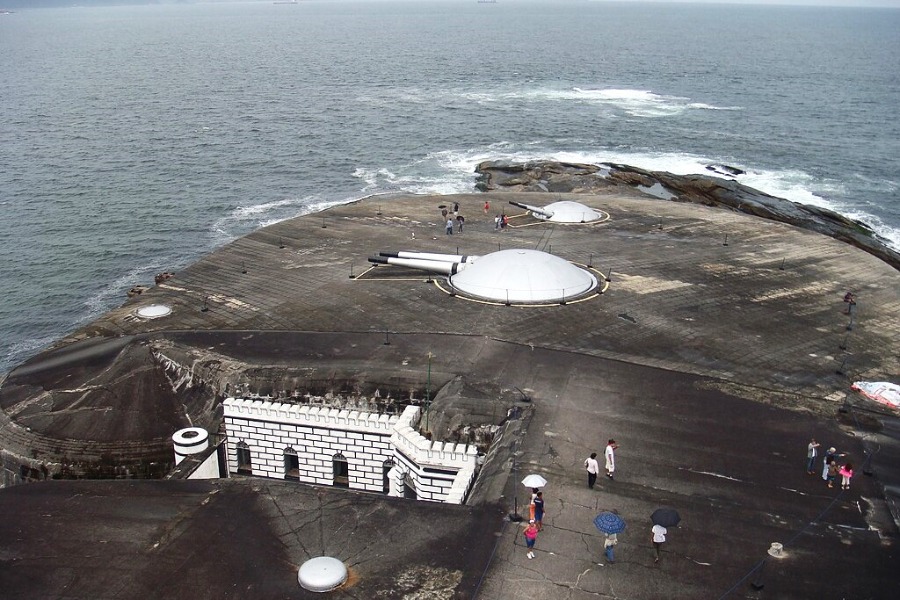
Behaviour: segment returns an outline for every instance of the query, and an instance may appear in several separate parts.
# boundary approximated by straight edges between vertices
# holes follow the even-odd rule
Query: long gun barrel
[[[379,264],[384,264],[407,267],[439,274],[452,275],[465,269],[470,263],[444,261],[421,259],[402,258],[377,256],[368,258],[370,263]]]
[[[548,218],[552,217],[554,213],[543,208],[525,204],[513,201],[509,201],[509,204],[519,207],[532,212],[537,213],[544,216]]]
[[[427,260],[444,262],[463,263],[473,263],[479,256],[458,255],[405,251],[385,252],[383,251],[378,253],[380,257],[415,259]]]

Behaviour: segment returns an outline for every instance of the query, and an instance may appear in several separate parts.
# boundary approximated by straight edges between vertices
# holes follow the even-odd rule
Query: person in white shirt
[[[618,446],[614,439],[609,439],[605,452],[605,463],[606,475],[611,479],[615,478],[613,476],[615,469],[615,456],[614,452],[618,447]]]
[[[652,541],[656,554],[655,562],[659,562],[660,558],[660,550],[662,545],[666,540],[667,529],[659,525],[654,525],[652,529]]]
[[[589,488],[593,489],[599,470],[599,465],[596,459],[597,453],[595,451],[583,462],[588,474],[588,484]]]

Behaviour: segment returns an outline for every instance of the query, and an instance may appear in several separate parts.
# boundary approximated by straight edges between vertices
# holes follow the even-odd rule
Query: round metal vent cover
[[[330,557],[323,556],[308,560],[301,565],[298,571],[298,581],[301,587],[307,590],[317,592],[325,592],[330,591],[340,586],[347,580],[348,572],[346,567],[340,560]]]

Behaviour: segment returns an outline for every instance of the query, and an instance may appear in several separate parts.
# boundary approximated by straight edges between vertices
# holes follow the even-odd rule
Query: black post
[[[324,217],[323,216],[322,223],[321,227],[323,228],[327,228],[326,223],[326,221]]]
[[[355,276],[353,272],[353,266],[351,263],[350,267],[350,271],[349,278],[354,280]]]
[[[779,270],[782,270],[783,272],[785,265],[785,258],[783,258],[782,262],[779,268]]]
[[[606,281],[609,282],[611,281],[611,276],[612,268],[609,268],[608,272],[605,278]]]
[[[589,256],[588,268],[592,268],[592,259],[593,255],[591,252]]]
[[[726,232],[723,244],[723,246],[728,246],[728,235]]]
[[[208,296],[204,296],[202,305],[201,310],[201,312],[206,312],[209,310],[208,303]]]
[[[246,274],[247,272],[247,270],[246,265],[244,261],[242,261],[242,274]]]
[[[763,589],[765,585],[763,581],[763,571],[766,564],[766,560],[763,560],[756,572],[753,581],[751,582],[751,586],[753,589],[758,591]]]
[[[841,364],[837,370],[836,369],[836,374],[840,375],[844,375],[845,373],[844,368],[847,360],[848,359],[844,358]]]
[[[517,484],[515,488],[516,492],[514,494],[514,512],[508,516],[509,520],[512,522],[522,522],[522,517],[518,513],[518,509],[517,492],[518,488]],[[514,480],[517,480],[516,473],[517,470],[516,465],[516,460],[517,459],[513,458],[512,471]]]
[[[390,345],[389,335],[389,331],[385,331],[385,336],[384,345]]]

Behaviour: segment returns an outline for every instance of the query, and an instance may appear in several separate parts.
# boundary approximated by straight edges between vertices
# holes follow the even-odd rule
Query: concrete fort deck
[[[892,489],[900,480],[895,417],[848,395],[853,379],[882,380],[900,373],[900,273],[862,251],[820,235],[734,213],[628,195],[577,196],[577,200],[611,215],[598,224],[561,225],[538,222],[505,203],[548,204],[558,195],[503,194],[374,198],[276,224],[241,238],[129,301],[9,374],[0,391],[0,438],[8,455],[53,460],[54,444],[87,457],[102,451],[134,456],[165,451],[172,431],[189,423],[175,390],[129,385],[129,373],[151,371],[160,353],[217,385],[239,385],[256,368],[256,385],[281,368],[300,378],[350,377],[424,383],[428,366],[436,388],[458,377],[498,394],[516,414],[490,454],[466,507],[451,507],[259,479],[212,482],[47,482],[0,491],[0,582],[12,597],[101,597],[97,583],[128,571],[141,585],[120,585],[109,597],[144,598],[154,576],[159,597],[314,597],[296,585],[296,566],[318,553],[329,553],[348,564],[354,577],[334,597],[623,598],[891,598],[900,593]],[[483,255],[499,248],[540,249],[591,268],[609,284],[600,296],[554,306],[509,306],[451,296],[439,280],[407,269],[368,265],[367,257],[383,249]],[[806,444],[812,437],[845,453],[859,468],[850,490],[832,489],[805,471]],[[547,513],[534,560],[526,558],[520,525],[505,518],[509,512],[527,513],[528,492],[518,481],[532,471],[544,476]],[[616,479],[587,489],[582,460],[612,437],[620,443]],[[602,537],[591,522],[599,511],[617,509],[629,525],[619,537],[616,564],[602,566]],[[653,562],[649,513],[661,505],[676,507],[684,520],[670,532],[660,563]],[[85,394],[74,407],[68,391],[106,382],[105,373],[133,394]],[[458,202],[467,221],[463,234],[446,235],[439,206]],[[109,544],[108,525],[121,518],[119,532],[134,529],[136,542]],[[187,408],[192,421],[215,426],[214,407]],[[168,316],[142,320],[135,311],[150,304],[171,307]],[[359,526],[367,544],[339,532],[345,517]],[[858,295],[857,313],[845,316],[842,295],[850,288]],[[506,232],[494,231],[493,215],[502,210],[513,216]],[[68,507],[91,494],[93,509],[76,516]],[[90,551],[68,546],[64,539],[81,535]],[[766,554],[773,542],[784,544],[780,558]],[[329,515],[303,507],[337,506]],[[87,401],[93,418],[77,418]]]

